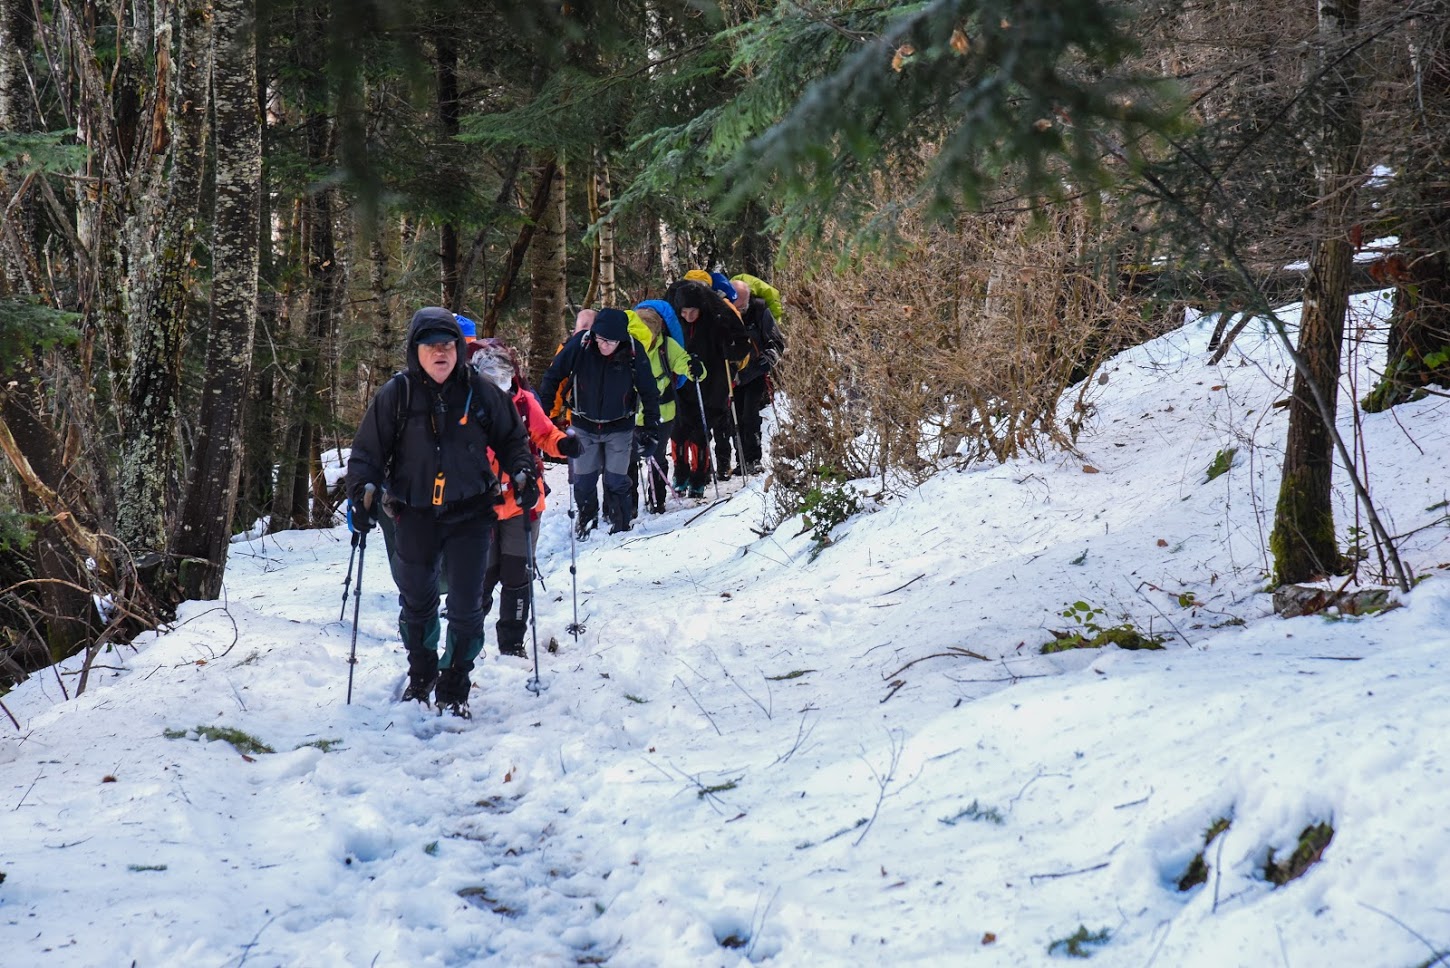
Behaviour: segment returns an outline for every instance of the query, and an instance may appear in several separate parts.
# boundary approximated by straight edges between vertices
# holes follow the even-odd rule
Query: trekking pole
[[[535,606],[534,583],[536,571],[532,530],[530,522],[531,510],[524,508],[523,513],[527,560],[530,579],[529,586],[528,604],[533,643],[533,660],[534,672],[532,678],[526,682],[526,689],[537,697],[541,694],[543,687],[540,676],[539,667],[537,626]]]
[[[351,549],[347,573],[345,578],[339,617],[339,622],[344,621],[349,588],[352,580],[354,562],[356,557],[359,541],[359,535],[354,531],[351,535]]]
[[[744,477],[744,454],[743,441],[739,426],[738,413],[735,406],[735,400],[733,392],[734,382],[732,378],[727,380],[727,395],[731,422],[734,432],[737,460],[737,465],[741,470],[741,476]],[[730,377],[728,361],[723,358],[725,376]]]
[[[357,580],[354,589],[354,614],[350,655],[346,704],[350,705],[352,694],[357,642],[364,559],[366,547],[366,532],[354,532],[354,536],[357,540]],[[370,483],[365,486],[363,505],[366,513],[370,513],[376,485]]]
[[[572,635],[577,643],[579,635],[585,631],[585,627],[578,621],[577,582],[577,560],[576,553],[574,492],[573,457],[568,459],[568,486],[569,498],[568,509],[571,556],[570,572],[571,576],[573,605],[573,622],[568,625],[566,630]]]
[[[705,443],[702,453],[702,458],[708,462],[711,460],[712,453],[711,449],[712,445],[710,430],[703,401],[703,395],[699,382],[695,382],[704,433]],[[714,489],[716,500],[720,499],[718,473],[711,472],[711,476],[714,483]]]
[[[641,478],[644,505],[652,510],[656,503],[654,499],[658,496],[659,484],[653,473],[652,466],[654,464],[653,457],[649,455],[643,455],[643,459],[637,464]],[[659,503],[663,507],[663,499]]]
[[[662,507],[669,496],[668,476],[657,460],[652,455],[647,463],[651,471],[652,484],[656,490],[664,492],[660,503]]]

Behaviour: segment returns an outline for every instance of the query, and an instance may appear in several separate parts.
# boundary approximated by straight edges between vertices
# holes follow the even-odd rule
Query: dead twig
[[[802,749],[805,743],[815,728],[815,722],[811,723],[808,730],[806,726],[807,713],[811,711],[809,707],[802,711],[796,738],[791,747],[774,761],[772,765],[786,762]]]
[[[1029,876],[1029,881],[1033,883],[1039,880],[1043,880],[1066,877],[1096,871],[1108,867],[1110,862],[1104,862],[1090,867],[1059,872],[1054,872],[1043,874],[1034,874]]]
[[[696,705],[715,730],[717,735],[724,736],[722,732],[713,718],[694,695],[685,683],[676,675],[675,680],[684,690]]]
[[[1404,930],[1427,947],[1431,952],[1432,960],[1423,964],[1422,968],[1432,968],[1443,961],[1450,961],[1450,949],[1440,950],[1431,942],[1400,919],[1391,914],[1359,900],[1359,905],[1384,917]]]
[[[13,811],[18,811],[21,807],[34,787],[43,776],[43,769],[37,773],[36,777],[27,788],[25,792],[17,803]]]
[[[887,680],[894,679],[907,669],[916,664],[934,658],[971,658],[983,661],[992,661],[987,657],[974,651],[960,647],[949,647],[947,651],[929,654],[912,660],[889,675],[882,677]]]
[[[925,577],[926,577],[924,573],[917,576],[904,584],[887,592],[879,593],[882,595],[889,595],[902,590]]]
[[[853,846],[859,846],[870,829],[878,815],[882,805],[887,796],[887,789],[893,783],[904,747],[899,731],[892,731],[888,733],[890,744],[887,768],[884,773],[877,771],[864,756],[864,751],[862,757],[876,782],[878,790],[875,804],[872,813],[867,819],[859,835],[853,843]]]

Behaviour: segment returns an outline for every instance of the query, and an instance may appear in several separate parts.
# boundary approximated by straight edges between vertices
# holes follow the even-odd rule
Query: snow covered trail
[[[349,550],[347,531],[291,532],[234,543],[224,601],[186,603],[171,627],[98,657],[89,690],[72,700],[78,659],[31,678],[2,700],[22,726],[0,734],[0,941],[6,965],[375,965],[850,966],[870,964],[1041,966],[1072,937],[1111,966],[1418,965],[1450,949],[1450,825],[1444,810],[1450,725],[1449,408],[1434,397],[1362,420],[1374,491],[1422,582],[1400,607],[1374,617],[1279,619],[1270,614],[1260,537],[1277,473],[1284,371],[1267,346],[1245,338],[1223,366],[1204,366],[1207,319],[1116,358],[1074,454],[945,473],[843,524],[819,555],[798,516],[771,530],[763,479],[730,482],[725,504],[677,505],[625,535],[597,534],[577,547],[581,637],[566,633],[573,614],[562,468],[541,530],[539,616],[543,694],[526,691],[533,663],[488,652],[476,671],[471,722],[394,702],[404,671],[395,597],[376,535],[364,560],[352,705],[345,700],[353,603],[338,621]],[[1163,651],[1039,651],[1076,599],[1167,640]],[[1281,888],[1264,879],[1267,858],[1291,855],[1303,830],[1324,822],[1335,832],[1318,865]],[[1228,473],[1208,481],[1206,466],[1227,447],[1239,448]],[[1184,891],[1178,883],[1201,851],[1207,878]],[[1340,486],[1340,529],[1356,520]],[[1205,830],[1229,824],[1205,849]]]

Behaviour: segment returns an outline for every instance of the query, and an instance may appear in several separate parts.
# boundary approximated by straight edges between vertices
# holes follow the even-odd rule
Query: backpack
[[[660,316],[665,325],[667,332],[662,334],[674,339],[677,344],[683,348],[686,343],[681,326],[673,308],[668,301],[661,299],[644,300],[636,305],[635,309],[650,308]],[[661,338],[659,342],[663,373],[670,373],[670,368],[667,355],[667,339]],[[673,399],[675,389],[683,387],[688,377],[679,374],[670,384],[669,390]],[[661,403],[667,402],[662,398]]]
[[[764,300],[770,309],[778,324],[783,321],[783,302],[779,290],[763,280],[749,274],[741,273],[732,277],[732,281],[741,281],[746,283],[752,295]]]

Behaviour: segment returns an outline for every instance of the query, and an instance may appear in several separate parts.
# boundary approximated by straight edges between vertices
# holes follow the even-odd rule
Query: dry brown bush
[[[854,267],[828,275],[784,271],[778,280],[787,302],[785,330],[788,347],[775,376],[784,397],[771,455],[779,510],[788,514],[823,478],[881,478],[883,489],[922,481],[941,465],[1006,460],[1023,451],[1040,454],[1048,445],[1071,447],[1089,406],[1090,377],[1103,358],[1166,329],[1144,316],[1143,307],[1097,269],[1095,222],[1079,207],[1063,207],[1035,224],[1024,214],[964,217],[948,230],[905,227],[906,250],[896,258],[863,256]],[[1059,400],[1071,389],[1075,399],[1072,407],[1059,408]]]

